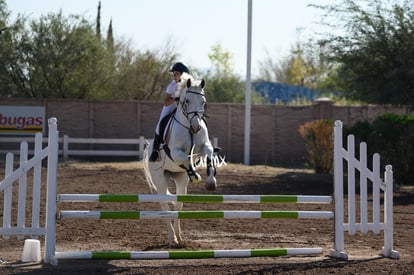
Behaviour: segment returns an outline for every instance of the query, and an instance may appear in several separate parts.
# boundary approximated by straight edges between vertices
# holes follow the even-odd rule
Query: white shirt
[[[167,85],[166,93],[171,95],[171,97],[175,98],[175,94],[177,87],[177,81],[176,83],[174,79],[173,81],[170,82],[168,86]]]

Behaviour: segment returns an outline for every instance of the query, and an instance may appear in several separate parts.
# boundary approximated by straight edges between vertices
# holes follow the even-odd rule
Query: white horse
[[[189,181],[196,183],[200,181],[201,177],[197,172],[193,163],[202,158],[206,160],[207,166],[205,185],[207,190],[211,191],[216,189],[216,180],[215,176],[216,170],[212,162],[214,149],[209,139],[208,130],[205,122],[203,118],[206,104],[206,97],[203,89],[205,85],[204,79],[200,81],[195,81],[189,74],[183,74],[178,90],[179,98],[176,111],[170,120],[165,131],[163,150],[160,150],[160,161],[153,162],[149,162],[149,152],[152,152],[153,141],[144,151],[143,164],[146,178],[152,192],[155,191],[159,194],[169,194],[168,185],[170,179],[174,180],[176,187],[176,194],[186,194]],[[178,246],[182,243],[180,223],[179,219],[167,220],[169,246]],[[174,210],[178,211],[183,209],[183,203],[174,203]],[[169,204],[162,202],[161,209],[165,211],[170,210]]]

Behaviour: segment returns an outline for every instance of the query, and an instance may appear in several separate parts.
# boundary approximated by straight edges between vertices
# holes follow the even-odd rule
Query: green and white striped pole
[[[309,255],[321,254],[323,250],[319,247],[314,248],[282,248],[260,249],[250,249],[228,250],[212,250],[184,251],[95,251],[73,252],[55,252],[55,259],[59,260],[60,259],[191,259],[214,258],[231,258],[254,257],[271,257],[286,256]]]
[[[148,194],[60,194],[58,197],[58,201],[80,201],[85,202],[85,201],[108,202],[172,202],[195,203],[328,203],[332,202],[331,196],[292,195],[197,195],[170,195]]]
[[[60,211],[58,218],[79,218],[102,219],[255,219],[270,218],[315,219],[329,219],[334,217],[334,213],[331,211],[91,211],[87,210],[85,211]]]

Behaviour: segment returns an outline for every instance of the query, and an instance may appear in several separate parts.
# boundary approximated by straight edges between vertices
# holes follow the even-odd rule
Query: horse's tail
[[[150,146],[150,143],[146,142],[143,154],[143,166],[145,178],[149,187],[151,193],[157,192],[157,189],[154,183],[152,178],[150,169],[149,164],[149,156],[150,150],[152,146]]]

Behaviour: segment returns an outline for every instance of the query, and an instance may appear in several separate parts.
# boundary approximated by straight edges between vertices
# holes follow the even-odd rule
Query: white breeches
[[[164,105],[161,112],[160,117],[157,124],[155,131],[158,136],[159,134],[159,129],[160,123],[163,118],[169,114],[176,108],[176,104],[172,104],[167,106]]]

